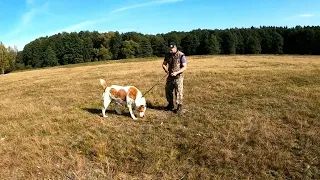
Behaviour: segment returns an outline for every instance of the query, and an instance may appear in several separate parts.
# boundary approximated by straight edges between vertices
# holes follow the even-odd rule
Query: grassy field
[[[111,106],[107,112],[108,118],[101,118],[102,90],[99,83],[99,78],[105,79],[108,84],[133,85],[145,92],[164,75],[161,65],[161,59],[146,61],[121,63],[115,62],[110,63],[104,62],[19,72],[0,76],[0,179],[189,179],[320,179],[320,56],[196,56],[188,58],[189,67],[185,75],[184,113],[180,116],[161,110],[166,104],[164,92],[164,80],[146,96],[149,105],[145,117],[136,121],[131,119],[128,113],[117,115]]]

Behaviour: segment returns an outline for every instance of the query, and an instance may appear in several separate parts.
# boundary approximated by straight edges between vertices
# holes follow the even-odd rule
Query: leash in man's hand
[[[143,94],[143,97],[152,90],[155,86],[159,84],[161,80],[168,76],[168,74],[167,74],[164,76],[154,85],[146,92]]]

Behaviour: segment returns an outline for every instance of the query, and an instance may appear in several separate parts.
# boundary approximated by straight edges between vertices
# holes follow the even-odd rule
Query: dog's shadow
[[[102,114],[102,110],[97,108],[82,108],[82,110],[86,111],[92,114],[98,114],[96,115]],[[109,113],[112,111],[108,110],[111,111]]]
[[[82,108],[82,110],[86,111],[92,114],[102,116],[102,109],[96,108]],[[164,106],[154,105],[149,101],[146,102],[147,108],[155,110],[162,110],[160,111],[164,110]],[[118,115],[114,109],[107,109],[106,112],[108,114],[113,114]],[[122,114],[119,114],[123,116],[127,116],[129,115],[130,117],[130,113],[126,111],[122,111]]]
[[[82,108],[82,110],[86,111],[92,114],[101,116],[102,118],[102,109],[94,108]],[[123,116],[130,116],[130,113],[125,111],[122,112],[122,114],[117,114],[115,110],[107,109],[106,112],[106,114],[113,114]]]

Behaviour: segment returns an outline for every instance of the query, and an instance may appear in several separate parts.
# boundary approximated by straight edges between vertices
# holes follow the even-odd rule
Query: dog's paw
[[[108,116],[107,115],[103,115],[103,118],[107,118]]]
[[[133,120],[137,120],[139,118],[133,117],[132,118]]]

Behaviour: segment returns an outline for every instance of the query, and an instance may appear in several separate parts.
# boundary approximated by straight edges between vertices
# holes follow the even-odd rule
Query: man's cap
[[[177,47],[175,43],[173,42],[172,41],[169,45],[170,50],[171,49]]]

